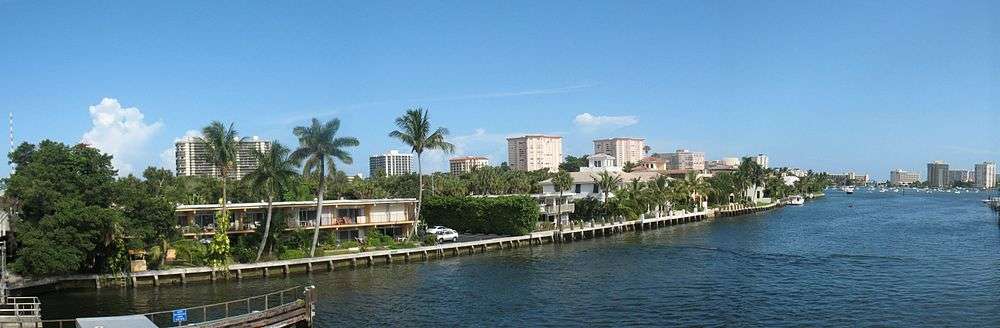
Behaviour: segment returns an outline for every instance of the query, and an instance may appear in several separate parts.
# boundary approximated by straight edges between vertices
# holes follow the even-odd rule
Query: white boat
[[[798,195],[794,195],[786,197],[786,203],[789,205],[803,205],[805,201],[805,200],[802,196]]]
[[[844,188],[843,186],[843,191],[847,194],[852,194],[855,192],[855,188],[852,186],[845,186]]]

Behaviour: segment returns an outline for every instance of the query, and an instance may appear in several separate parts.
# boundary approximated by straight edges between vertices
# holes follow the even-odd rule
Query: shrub
[[[424,238],[422,242],[423,245],[428,246],[432,246],[437,244],[437,239],[436,235],[431,234],[427,234]]]
[[[231,249],[231,253],[234,259],[239,263],[250,263],[254,261],[256,257],[256,249],[248,246],[240,245]]]
[[[539,206],[535,200],[527,196],[475,197],[456,197],[445,196],[425,198],[422,209],[422,215],[429,225],[442,225],[464,232],[506,235],[523,235],[531,232],[540,215]]]
[[[208,248],[197,240],[187,239],[183,239],[173,243],[172,247],[176,250],[176,256],[178,260],[184,261],[191,265],[200,266],[207,263],[208,252]]]
[[[298,259],[308,257],[307,251],[300,249],[287,249],[279,254],[279,259],[282,260]]]

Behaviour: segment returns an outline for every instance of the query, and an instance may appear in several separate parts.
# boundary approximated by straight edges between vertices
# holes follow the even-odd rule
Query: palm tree
[[[557,226],[559,231],[562,231],[562,221],[563,221],[561,217],[562,213],[563,193],[570,188],[573,182],[571,175],[567,172],[561,169],[559,172],[553,175],[552,180],[553,185],[555,189],[559,194],[559,197],[557,201]]]
[[[245,176],[243,180],[257,187],[262,187],[267,196],[267,212],[264,233],[255,261],[259,261],[265,248],[269,233],[271,229],[273,206],[273,202],[275,195],[290,184],[293,176],[297,175],[295,162],[288,158],[290,150],[277,141],[272,141],[270,149],[264,152],[255,149],[254,156],[258,164],[257,168],[252,171]]]
[[[602,193],[603,195],[603,203],[607,213],[608,205],[608,199],[609,193],[617,189],[622,182],[622,179],[617,175],[613,175],[606,171],[602,171],[595,176],[592,176],[592,178]]]
[[[647,183],[647,187],[646,189],[652,201],[656,205],[657,217],[662,216],[661,211],[669,201],[669,181],[666,176],[660,175],[655,179]]]
[[[310,252],[310,257],[315,256],[315,250],[317,245],[323,205],[323,197],[325,189],[327,171],[336,172],[335,160],[339,160],[345,164],[351,164],[353,160],[350,154],[342,148],[359,146],[358,138],[350,137],[336,137],[340,127],[340,120],[335,118],[322,124],[318,119],[312,118],[310,126],[301,126],[294,128],[293,132],[299,141],[299,147],[290,156],[290,160],[303,166],[303,175],[317,174],[319,181],[319,185],[317,189],[317,201],[316,220]]]
[[[218,170],[221,181],[222,197],[222,211],[223,215],[227,215],[227,181],[229,178],[230,170],[234,168],[239,146],[242,141],[238,136],[238,132],[232,123],[227,127],[222,123],[218,121],[214,121],[202,129],[202,135],[194,139],[205,148],[204,159],[215,166]]]
[[[696,173],[692,172],[685,175],[684,184],[685,184],[690,197],[697,203],[696,207],[699,207],[703,197],[707,196],[712,190],[712,186],[708,182],[701,178],[696,175]]]
[[[388,136],[398,139],[405,144],[411,147],[411,151],[417,155],[418,165],[418,203],[416,213],[417,219],[421,221],[420,212],[422,205],[423,183],[422,168],[421,164],[422,160],[421,156],[424,151],[436,149],[449,153],[454,152],[454,145],[445,141],[445,136],[449,133],[446,128],[440,127],[432,131],[427,110],[418,107],[409,109],[404,115],[396,118],[395,123],[398,129],[391,132]]]

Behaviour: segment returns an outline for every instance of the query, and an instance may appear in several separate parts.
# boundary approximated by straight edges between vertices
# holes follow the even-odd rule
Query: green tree
[[[559,194],[559,198],[557,202],[557,227],[559,231],[563,231],[563,221],[561,216],[562,212],[562,207],[564,192],[570,189],[573,183],[571,175],[565,171],[561,170],[553,175],[552,182],[555,189]]]
[[[418,177],[418,203],[416,213],[418,221],[421,220],[420,213],[423,197],[422,153],[426,150],[432,150],[437,149],[447,153],[452,153],[455,147],[444,139],[449,133],[446,128],[441,127],[433,129],[429,120],[428,111],[420,107],[409,109],[404,115],[396,118],[395,123],[398,129],[389,133],[389,136],[399,140],[411,148],[411,151],[417,155]]]
[[[615,204],[609,204],[609,193],[617,190],[622,183],[622,179],[617,175],[613,175],[606,171],[602,171],[592,178],[602,194],[603,194],[603,201],[605,208],[605,213],[611,214],[615,212],[610,205],[617,205]]]
[[[202,129],[202,135],[196,138],[196,142],[200,144],[205,148],[204,159],[215,166],[219,173],[222,193],[221,200],[222,212],[227,214],[227,182],[230,177],[230,172],[234,168],[238,152],[239,144],[243,141],[238,136],[238,132],[235,128],[234,124],[230,124],[227,128],[222,122],[214,121]]]
[[[117,181],[114,196],[114,208],[121,211],[125,219],[122,226],[123,234],[129,237],[133,248],[149,248],[158,245],[160,250],[165,250],[168,242],[180,236],[176,228],[175,204],[165,197],[164,192],[165,188],[158,184],[162,181],[150,180],[143,181],[130,175]],[[158,267],[163,264],[164,257],[161,256],[151,267]]]
[[[588,161],[589,155],[584,155],[580,157],[576,157],[571,155],[567,155],[564,161],[559,165],[559,169],[569,172],[579,172],[581,167],[586,167],[589,165]]]
[[[60,275],[81,272],[122,272],[127,268],[113,265],[122,263],[110,260],[127,251],[115,240],[120,240],[124,237],[116,232],[116,227],[120,227],[124,219],[120,211],[85,204],[78,199],[59,201],[58,209],[52,214],[47,215],[37,222],[27,222],[19,232],[20,247],[12,269],[18,272],[32,276]]]
[[[626,172],[630,172],[635,171],[633,170],[639,166],[636,163],[632,162],[626,162],[624,166],[623,167],[623,171]]]
[[[264,232],[255,260],[259,261],[264,251],[272,223],[273,203],[275,197],[292,182],[292,177],[297,175],[295,162],[289,159],[290,150],[286,147],[277,141],[272,141],[270,149],[263,152],[255,149],[254,156],[258,164],[255,169],[247,174],[244,178],[246,182],[262,189],[267,198],[267,211]]]
[[[221,210],[216,216],[216,227],[210,247],[210,255],[213,267],[217,268],[223,266],[228,256],[229,245],[228,232],[230,218],[227,208],[228,203],[227,192],[227,182],[230,177],[230,172],[234,169],[239,146],[242,141],[238,136],[238,132],[232,123],[227,127],[219,121],[214,121],[202,129],[202,135],[194,139],[206,149],[203,155],[205,160],[213,164],[218,171],[221,184]]]
[[[111,164],[111,156],[104,154],[93,148],[81,144],[71,147],[59,142],[45,140],[36,145],[23,143],[8,157],[17,167],[16,173],[8,178],[5,193],[17,199],[20,205],[20,218],[29,222],[37,222],[47,215],[55,213],[59,201],[71,198],[80,200],[83,204],[109,208],[112,200],[116,172]]]
[[[294,151],[290,157],[292,161],[302,164],[304,175],[316,175],[318,179],[316,221],[310,251],[310,257],[315,256],[316,246],[318,242],[322,211],[324,190],[327,171],[336,172],[335,160],[339,160],[346,165],[353,162],[351,155],[343,148],[359,146],[358,139],[351,137],[337,137],[340,126],[340,120],[335,118],[322,124],[318,119],[313,118],[310,126],[299,126],[292,131],[299,141],[299,148]]]

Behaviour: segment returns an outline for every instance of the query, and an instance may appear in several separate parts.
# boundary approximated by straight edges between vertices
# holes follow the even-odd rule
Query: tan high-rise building
[[[654,157],[662,158],[666,160],[669,170],[701,171],[706,169],[705,152],[694,152],[684,149],[680,149],[672,153],[660,153],[654,154]]]
[[[628,163],[638,164],[644,157],[645,139],[641,138],[625,138],[620,137],[616,138],[594,140],[594,154],[604,154],[615,157],[619,165],[623,166]]]
[[[995,162],[990,161],[982,163],[978,164],[975,164],[974,168],[975,176],[975,186],[979,188],[992,188],[996,186],[997,177],[996,164]]]
[[[217,177],[221,175],[219,168],[205,158],[207,148],[194,137],[185,137],[175,143],[175,159],[177,176],[196,176]],[[240,179],[257,168],[258,164],[254,155],[255,151],[267,152],[271,147],[271,142],[254,136],[239,143],[235,167],[229,174],[230,178]]]
[[[907,186],[911,184],[919,181],[920,177],[919,173],[917,172],[901,170],[897,169],[890,172],[890,184],[896,186]]]
[[[456,157],[449,159],[450,169],[451,174],[459,174],[472,171],[475,168],[488,166],[489,162],[488,158],[480,156],[464,156],[460,157]]]
[[[511,169],[525,171],[532,171],[542,169],[547,169],[551,172],[556,172],[563,160],[562,143],[562,137],[558,136],[538,135],[526,135],[521,137],[508,138],[508,164]]]

